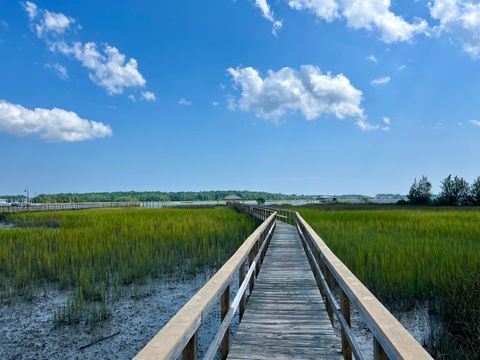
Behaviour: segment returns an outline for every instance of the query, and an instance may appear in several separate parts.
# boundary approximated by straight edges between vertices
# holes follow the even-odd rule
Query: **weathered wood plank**
[[[341,359],[341,339],[334,332],[305,254],[298,233],[294,227],[278,221],[277,225],[262,267],[231,348],[227,359]]]

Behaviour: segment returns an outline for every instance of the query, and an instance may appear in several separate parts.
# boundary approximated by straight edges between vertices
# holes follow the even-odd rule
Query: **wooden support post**
[[[242,296],[239,306],[239,320],[241,321],[242,318],[245,311],[246,305],[246,299],[247,297],[246,292],[246,290]],[[239,273],[239,288],[245,279],[247,272],[247,266],[245,262],[242,262],[244,263],[240,266]]]
[[[254,286],[255,279],[255,275],[253,273],[251,277],[250,276],[249,286],[249,290],[250,294],[252,293]],[[249,269],[251,265],[252,265],[255,257],[254,254],[254,250],[252,249],[249,254],[248,259],[249,257],[248,265],[249,263]]]
[[[228,312],[230,308],[230,284],[224,291],[221,297],[221,321],[223,321]],[[221,359],[224,360],[227,358],[229,351],[230,325],[226,331],[221,343]]]
[[[333,279],[331,274],[329,270],[326,265],[323,265],[323,270],[325,278],[326,281],[329,289],[333,292]],[[327,299],[326,304],[327,312],[331,322],[332,322],[333,325],[333,308],[331,303],[328,299],[328,297],[325,298]]]
[[[374,360],[387,360],[389,359],[387,355],[378,341],[374,338]]]
[[[197,358],[197,333],[196,331],[187,344],[182,353],[182,360],[196,360]]]
[[[343,290],[340,290],[340,303],[341,311],[349,327],[351,326],[351,322],[350,301],[348,297]],[[347,338],[346,332],[342,331],[342,349],[343,355],[345,360],[352,360],[352,350]]]
[[[260,270],[260,261],[257,261],[255,267],[256,265],[255,273],[255,277],[258,277]],[[258,239],[254,247],[255,249],[255,258],[258,255],[260,247],[259,241]]]

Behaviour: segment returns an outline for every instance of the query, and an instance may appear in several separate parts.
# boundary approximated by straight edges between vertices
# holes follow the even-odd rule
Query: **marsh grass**
[[[440,316],[443,320],[443,336],[432,351],[437,357],[451,359],[478,358],[480,352],[480,208],[451,208],[380,206],[337,206],[307,206],[298,209],[302,215],[335,253],[370,290],[390,308],[404,309],[411,307],[418,302],[428,303],[431,312]]]
[[[435,300],[444,297],[445,291],[464,274],[473,272],[477,273],[480,268],[480,211],[437,208],[424,208],[372,207],[342,208],[344,207],[303,207],[300,212],[333,251],[375,295],[388,302],[399,302],[410,303],[421,300]]]
[[[151,209],[130,208],[126,209],[97,209],[91,210],[17,214],[8,216],[6,220],[16,228],[0,230],[0,293],[4,302],[17,295],[32,300],[37,289],[54,284],[61,289],[75,290],[75,294],[56,313],[56,324],[74,323],[87,312],[91,322],[108,317],[108,294],[120,292],[115,290],[125,285],[145,283],[149,279],[167,278],[172,279],[188,279],[200,271],[218,267],[225,262],[258,224],[252,218],[225,207],[216,208],[181,209],[173,208]],[[84,304],[93,303],[94,308]]]

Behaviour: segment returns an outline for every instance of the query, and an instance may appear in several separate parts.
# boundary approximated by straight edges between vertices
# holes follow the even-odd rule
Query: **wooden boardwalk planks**
[[[342,359],[340,338],[334,332],[308,262],[298,234],[295,227],[279,221],[276,228],[252,294],[232,345],[228,358],[232,360],[243,359]]]

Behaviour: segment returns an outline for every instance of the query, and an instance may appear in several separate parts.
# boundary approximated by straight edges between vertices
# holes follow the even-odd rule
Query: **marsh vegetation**
[[[111,298],[120,297],[125,285],[145,284],[148,279],[187,279],[207,269],[214,269],[224,262],[256,227],[256,221],[227,207],[212,208],[164,209],[111,209],[17,214],[8,216],[4,219],[16,227],[6,230],[0,230],[0,294],[3,303],[11,303],[19,300],[33,300],[36,294],[53,286],[69,292],[68,299],[56,309],[54,322],[58,325],[82,322],[94,323],[107,319],[112,314],[109,305]],[[145,295],[133,293],[132,297]]]
[[[376,206],[337,206],[313,206],[301,208],[300,212],[337,255],[373,293],[392,309],[411,308],[420,303],[427,305],[430,313],[440,318],[442,322],[442,328],[437,339],[432,339],[431,350],[438,358],[448,354],[448,358],[478,358],[480,354],[480,293],[480,210],[475,208],[455,208]]]

